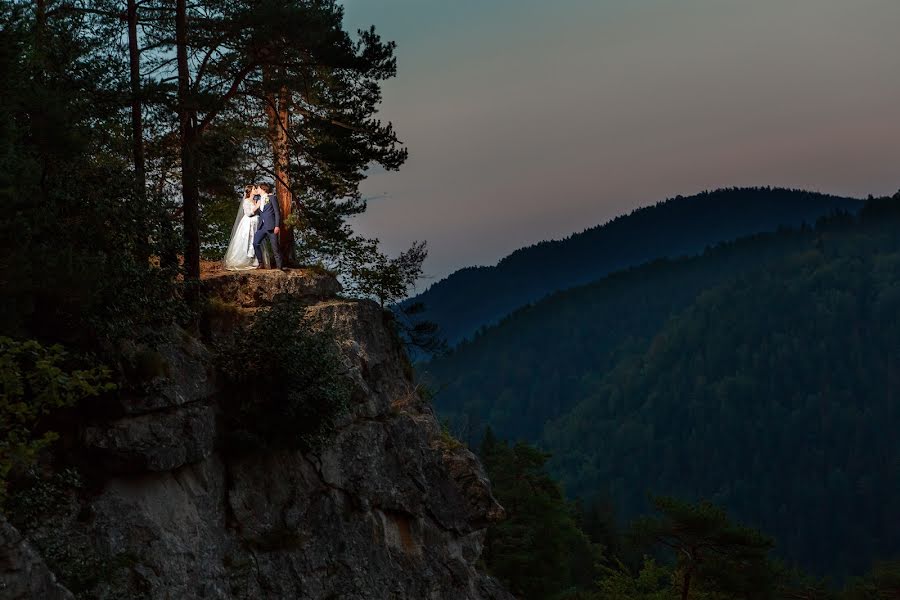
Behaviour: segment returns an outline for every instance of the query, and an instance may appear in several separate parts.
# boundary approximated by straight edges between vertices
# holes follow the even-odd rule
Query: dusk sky
[[[467,265],[490,265],[517,248],[545,239],[557,239],[667,197],[729,186],[776,185],[858,196],[890,194],[900,186],[900,0],[389,0],[346,0],[346,26],[352,30],[374,24],[383,38],[397,41],[398,77],[386,83],[381,118],[392,121],[411,156],[398,173],[373,172],[362,189],[371,199],[367,213],[355,223],[360,232],[379,238],[393,255],[417,239],[428,240],[429,255],[420,289]]]

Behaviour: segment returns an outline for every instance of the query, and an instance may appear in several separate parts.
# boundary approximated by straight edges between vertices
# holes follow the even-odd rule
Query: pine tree
[[[590,584],[594,562],[599,559],[599,551],[577,527],[574,508],[565,498],[559,484],[548,475],[545,469],[548,454],[524,443],[511,446],[505,441],[497,441],[489,427],[481,443],[481,456],[492,483],[493,493],[506,511],[507,518],[489,528],[482,557],[489,571],[501,579],[514,594],[529,600],[543,599]]]
[[[126,77],[127,65],[121,53],[110,47],[110,18],[105,10],[76,10],[67,2],[47,1],[30,3],[0,2],[0,65],[8,80],[0,91],[0,199],[7,208],[0,216],[0,231],[5,259],[0,264],[5,306],[0,333],[82,344],[102,344],[126,332],[136,334],[144,327],[177,319],[173,269],[162,269],[147,260],[149,254],[162,255],[174,240],[159,197],[143,198],[136,195],[126,108],[130,103]]]
[[[660,516],[638,518],[633,527],[633,534],[637,539],[647,541],[670,550],[676,559],[679,596],[682,600],[698,597],[697,593],[720,593],[732,598],[768,598],[774,581],[774,572],[768,562],[767,555],[773,544],[770,539],[753,530],[731,523],[724,510],[708,502],[692,504],[669,497],[654,498],[654,504]]]
[[[269,0],[261,2],[209,0],[189,4],[176,1],[175,39],[170,41],[178,56],[178,108],[180,124],[186,278],[193,281],[199,277],[200,160],[204,137],[218,126],[226,127],[226,137],[246,146],[249,158],[277,181],[285,220],[284,249],[292,252],[291,230],[300,223],[315,228],[319,236],[344,242],[348,234],[340,226],[343,218],[364,211],[358,188],[367,167],[374,162],[387,169],[397,169],[407,157],[390,125],[373,118],[380,99],[380,82],[395,75],[394,43],[383,42],[373,29],[359,32],[355,42],[343,28],[343,8],[330,0]],[[291,199],[302,199],[305,210],[299,215]],[[269,139],[268,151],[262,150],[257,140]]]
[[[848,600],[900,600],[900,559],[877,563],[865,577],[860,578],[849,585],[844,597]]]

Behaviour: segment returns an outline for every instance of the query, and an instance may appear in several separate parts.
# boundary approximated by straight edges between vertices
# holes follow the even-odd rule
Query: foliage
[[[120,552],[108,557],[99,551],[86,539],[79,539],[75,541],[61,537],[48,537],[39,544],[42,556],[50,569],[67,589],[72,592],[77,600],[93,600],[99,596],[95,593],[97,589],[124,587],[133,566],[138,563],[138,557],[126,552]],[[143,600],[148,595],[128,594],[129,600]]]
[[[22,531],[27,531],[40,525],[46,515],[52,513],[65,503],[70,491],[82,488],[84,483],[79,470],[72,468],[65,468],[58,472],[44,473],[31,468],[17,483],[17,489],[8,496],[4,510],[11,523]]]
[[[857,579],[850,584],[845,594],[845,600],[897,600],[900,596],[900,560],[878,562],[865,576]]]
[[[555,501],[533,501],[534,496],[546,498],[544,491],[560,486],[542,470],[546,455],[528,444],[499,442],[489,427],[482,441],[480,453],[493,482],[493,492],[505,509],[505,521],[489,527],[483,559],[488,570],[502,579],[506,586],[524,600],[544,599],[561,600],[884,600],[900,598],[900,561],[878,562],[866,576],[853,579],[842,589],[795,569],[787,570],[771,558],[773,540],[755,530],[733,522],[723,509],[707,501],[693,503],[670,497],[655,497],[656,514],[635,519],[626,534],[604,531],[604,538],[620,536],[601,551],[597,539],[583,534],[577,521],[560,520],[562,499],[554,493]],[[567,547],[570,554],[541,554],[541,550]],[[631,561],[631,544],[645,552],[638,561]],[[579,573],[579,577],[567,578],[566,573]]]
[[[61,345],[45,347],[33,340],[21,341],[0,337],[0,507],[5,500],[8,482],[11,476],[25,472],[35,464],[40,453],[59,437],[57,433],[41,429],[42,420],[57,411],[74,406],[83,399],[96,396],[115,387],[109,380],[110,372],[103,366],[80,369],[73,366],[75,362]]]
[[[380,83],[396,75],[395,43],[383,41],[373,28],[358,31],[354,37],[343,28],[343,6],[330,0],[263,2],[206,0],[188,5],[189,17],[203,15],[193,21],[189,51],[206,59],[203,69],[192,69],[194,109],[198,112],[198,122],[209,125],[203,129],[202,165],[213,163],[203,180],[206,190],[235,187],[230,174],[221,185],[215,185],[223,173],[236,173],[236,163],[255,169],[256,174],[273,176],[265,109],[270,94],[285,88],[291,96],[291,110],[299,117],[292,120],[288,133],[293,179],[299,184],[294,192],[301,207],[321,201],[335,215],[348,216],[358,209],[358,185],[372,163],[392,171],[400,167],[407,157],[391,125],[374,118],[381,96]],[[159,41],[171,48],[175,42],[170,32]],[[154,74],[161,79],[172,73],[172,65]]]
[[[374,299],[382,308],[389,307],[393,316],[391,324],[408,347],[415,351],[422,351],[433,355],[446,351],[446,343],[440,338],[436,323],[418,318],[425,308],[421,303],[406,305],[401,302],[422,275],[422,265],[427,255],[426,242],[414,242],[411,247],[394,258],[390,258],[378,249],[379,240],[351,235],[345,223],[346,232],[342,240],[334,245],[323,243],[323,238],[318,235],[306,236],[306,241],[298,246],[298,255],[309,261],[317,261],[333,271],[343,284],[345,293],[350,296]]]
[[[447,354],[422,366],[423,374],[446,386],[436,405],[460,429],[471,430],[474,441],[480,436],[485,425],[490,424],[500,435],[539,441],[547,422],[566,414],[575,403],[593,394],[602,374],[612,369],[622,358],[642,349],[673,313],[688,306],[702,290],[712,287],[737,273],[753,269],[806,246],[815,239],[811,231],[788,236],[766,234],[713,248],[701,257],[654,261],[643,266],[618,272],[594,283],[551,296],[533,306],[520,309],[469,342],[463,342]]]
[[[351,387],[342,356],[337,348],[332,332],[328,330],[315,331],[304,315],[302,306],[290,301],[284,301],[257,312],[252,323],[235,329],[230,336],[217,346],[217,366],[230,394],[223,402],[232,451],[241,452],[259,449],[290,448],[306,450],[319,447],[335,429],[336,420],[348,410]]]
[[[391,259],[377,250],[377,240],[368,240],[366,244],[359,244],[358,251],[348,261],[347,275],[349,284],[346,288],[349,293],[373,296],[379,303],[381,307],[398,301],[405,297],[407,291],[421,275],[423,262],[427,254],[424,242],[415,242],[412,247],[395,258]]]
[[[434,357],[443,356],[449,351],[449,347],[437,323],[427,320],[420,319],[417,315],[423,314],[425,310],[425,305],[419,301],[414,303],[400,303],[394,305],[394,312],[404,340],[414,356],[423,356]]]
[[[644,561],[637,575],[632,575],[621,561],[617,561],[615,567],[601,566],[602,574],[597,583],[599,592],[598,597],[608,600],[674,600],[676,596],[676,590],[673,584],[673,573],[670,567],[658,564],[652,557],[645,556]]]
[[[396,171],[408,157],[391,125],[375,117],[381,98],[381,83],[396,74],[395,43],[382,40],[373,27],[351,34],[343,29],[343,5],[332,0],[290,1],[243,1],[203,0],[192,3],[142,2],[142,43],[155,50],[144,57],[145,70],[160,93],[143,99],[161,112],[160,133],[172,142],[158,146],[180,163],[181,170],[164,170],[159,176],[184,199],[185,274],[193,280],[198,274],[201,241],[207,252],[221,244],[229,226],[225,198],[237,199],[236,189],[246,182],[266,178],[291,188],[292,202],[281,236],[289,263],[295,226],[314,228],[320,236],[333,238],[345,219],[364,210],[358,187],[372,164]],[[178,79],[177,90],[164,84]]]
[[[692,590],[699,590],[702,595],[717,595],[727,598],[759,598],[771,596],[775,573],[767,560],[767,554],[773,546],[772,541],[753,530],[732,524],[724,511],[708,502],[692,504],[669,497],[658,497],[653,502],[660,516],[639,518],[633,525],[634,536],[667,549],[676,557],[676,584],[683,599],[689,598]]]
[[[465,447],[459,440],[454,437],[448,425],[447,421],[441,421],[441,441],[444,447],[451,450]]]
[[[0,21],[0,66],[10,80],[0,93],[0,199],[7,208],[0,217],[3,250],[0,267],[8,309],[0,321],[0,333],[108,347],[118,338],[152,331],[173,320],[185,322],[198,316],[182,305],[178,253],[184,233],[192,244],[198,226],[205,256],[219,258],[234,219],[237,187],[244,182],[272,178],[272,149],[268,141],[265,105],[272,90],[288,90],[295,115],[289,138],[295,205],[286,220],[314,242],[303,246],[336,259],[355,252],[346,219],[365,210],[358,187],[372,163],[390,170],[399,168],[407,157],[391,125],[374,118],[381,97],[380,83],[396,74],[393,43],[382,40],[371,28],[352,35],[343,29],[343,6],[328,0],[308,2],[224,2],[216,0],[189,3],[189,97],[179,98],[174,84],[174,6],[154,0],[138,3],[138,82],[130,81],[123,6],[112,1],[24,3],[3,0]],[[182,147],[176,109],[183,100],[195,116],[190,143],[196,168],[187,187],[197,188],[201,220],[184,229],[179,220],[189,212],[176,205],[187,169],[180,164]],[[384,263],[384,276],[366,272],[365,293],[388,298],[409,254]],[[131,107],[137,100],[144,134],[139,141],[146,153],[146,176],[132,162]]]
[[[44,3],[3,2],[0,6],[0,68],[8,80],[0,91],[0,200],[5,208],[0,215],[0,271],[5,309],[0,320],[0,334],[60,341],[81,346],[109,346],[112,340],[181,317],[175,281],[177,264],[152,259],[172,254],[178,242],[162,195],[137,196],[127,155],[128,136],[120,96],[124,84],[114,56],[109,53],[107,33],[90,14],[66,10],[40,10]]]
[[[488,571],[500,578],[512,593],[527,599],[551,598],[590,580],[594,560],[598,558],[599,550],[577,527],[574,508],[565,498],[560,487],[544,470],[548,455],[529,445],[520,442],[512,446],[504,441],[498,441],[488,429],[480,449],[480,457],[491,480],[493,493],[506,511],[507,517],[502,521],[489,527],[482,556]]]
[[[797,569],[787,569],[781,568],[777,586],[776,597],[780,600],[837,600],[837,598],[850,598],[849,594],[852,586],[847,587],[843,590],[843,594],[839,594],[837,588],[831,581],[814,577]]]
[[[896,402],[900,388],[897,378],[900,296],[900,229],[890,207],[900,203],[900,196],[879,202],[878,218],[831,217],[813,229],[785,230],[714,247],[700,257],[659,261],[554,296],[518,312],[450,354],[425,366],[433,382],[444,387],[434,405],[467,443],[489,423],[499,434],[538,443],[554,455],[547,465],[574,496],[604,495],[612,498],[625,520],[649,511],[646,490],[685,498],[707,497],[742,520],[770,532],[778,541],[778,554],[791,564],[838,580],[863,571],[876,558],[900,554],[900,529],[891,507],[900,505],[900,488],[886,483],[895,480],[900,451],[891,432],[900,425]],[[855,517],[835,520],[836,513]]]

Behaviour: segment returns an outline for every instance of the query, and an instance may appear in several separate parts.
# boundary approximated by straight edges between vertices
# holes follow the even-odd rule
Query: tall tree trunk
[[[689,596],[692,577],[693,565],[686,570],[683,581],[681,597],[681,600],[688,600]]]
[[[132,144],[134,170],[134,184],[137,201],[143,203],[146,198],[146,177],[144,151],[142,113],[142,100],[140,74],[140,54],[137,29],[138,17],[137,0],[127,0],[127,13],[131,96]],[[138,258],[143,261],[149,261],[151,252],[149,237],[146,233],[138,232],[136,243]]]
[[[33,58],[35,69],[35,75],[39,88],[39,92],[44,92],[47,78],[44,68],[46,63],[47,15],[47,0],[35,0],[34,54]],[[47,196],[47,183],[49,176],[50,165],[47,156],[47,119],[44,111],[45,107],[32,105],[30,114],[32,135],[35,137],[39,152],[41,166],[40,183],[40,198],[42,202]]]
[[[127,10],[130,70],[132,129],[133,145],[133,154],[136,190],[139,198],[143,198],[146,191],[146,181],[143,136],[141,87],[140,76],[140,55],[137,30],[138,14],[136,0],[127,0]]]
[[[197,133],[195,129],[195,110],[190,94],[190,78],[188,62],[186,0],[176,0],[176,51],[178,78],[178,109],[180,125],[183,211],[185,248],[184,255],[185,285],[185,296],[189,305],[196,307],[199,303],[199,257],[200,253],[199,232],[199,183],[196,158]]]
[[[270,68],[266,66],[262,72],[268,88],[265,105],[268,125],[268,135],[272,149],[273,165],[275,176],[275,191],[283,221],[291,214],[293,201],[290,185],[289,168],[289,140],[288,133],[290,125],[290,92],[286,86],[281,85],[277,94],[272,89]],[[284,224],[280,229],[279,246],[286,265],[296,264],[294,248],[294,235],[293,228]]]
[[[44,45],[46,37],[47,13],[47,4],[46,0],[35,0],[35,26],[34,30],[35,36],[35,48],[38,54],[43,55]]]
[[[42,59],[46,40],[47,18],[47,0],[35,0],[35,26],[34,30],[35,40],[35,51]]]
[[[277,143],[274,148],[274,160],[276,179],[276,195],[279,200],[279,207],[283,219],[292,213],[293,197],[290,186],[289,171],[289,144],[288,133],[290,125],[290,92],[284,84],[279,89],[278,102],[279,134]],[[294,264],[294,232],[292,226],[286,225],[282,230],[279,241],[282,254],[290,264]]]

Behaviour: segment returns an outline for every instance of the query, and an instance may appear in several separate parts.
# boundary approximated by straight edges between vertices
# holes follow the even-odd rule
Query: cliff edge
[[[76,598],[242,598],[511,600],[512,596],[477,568],[486,526],[504,515],[476,456],[442,432],[431,408],[416,390],[408,357],[387,316],[375,302],[339,298],[340,285],[329,275],[305,269],[287,272],[214,273],[204,279],[205,292],[221,309],[209,325],[211,337],[245,319],[283,293],[298,301],[313,324],[334,328],[353,386],[351,410],[339,421],[336,435],[318,452],[280,451],[233,457],[221,451],[222,425],[219,388],[209,345],[176,330],[152,348],[123,345],[123,355],[154,355],[161,366],[141,393],[120,394],[115,409],[82,424],[71,452],[90,457],[94,484],[67,492],[63,505],[20,532],[1,522],[0,573],[10,597],[30,597],[25,590],[54,588],[59,597],[70,597],[56,582],[76,582]]]

